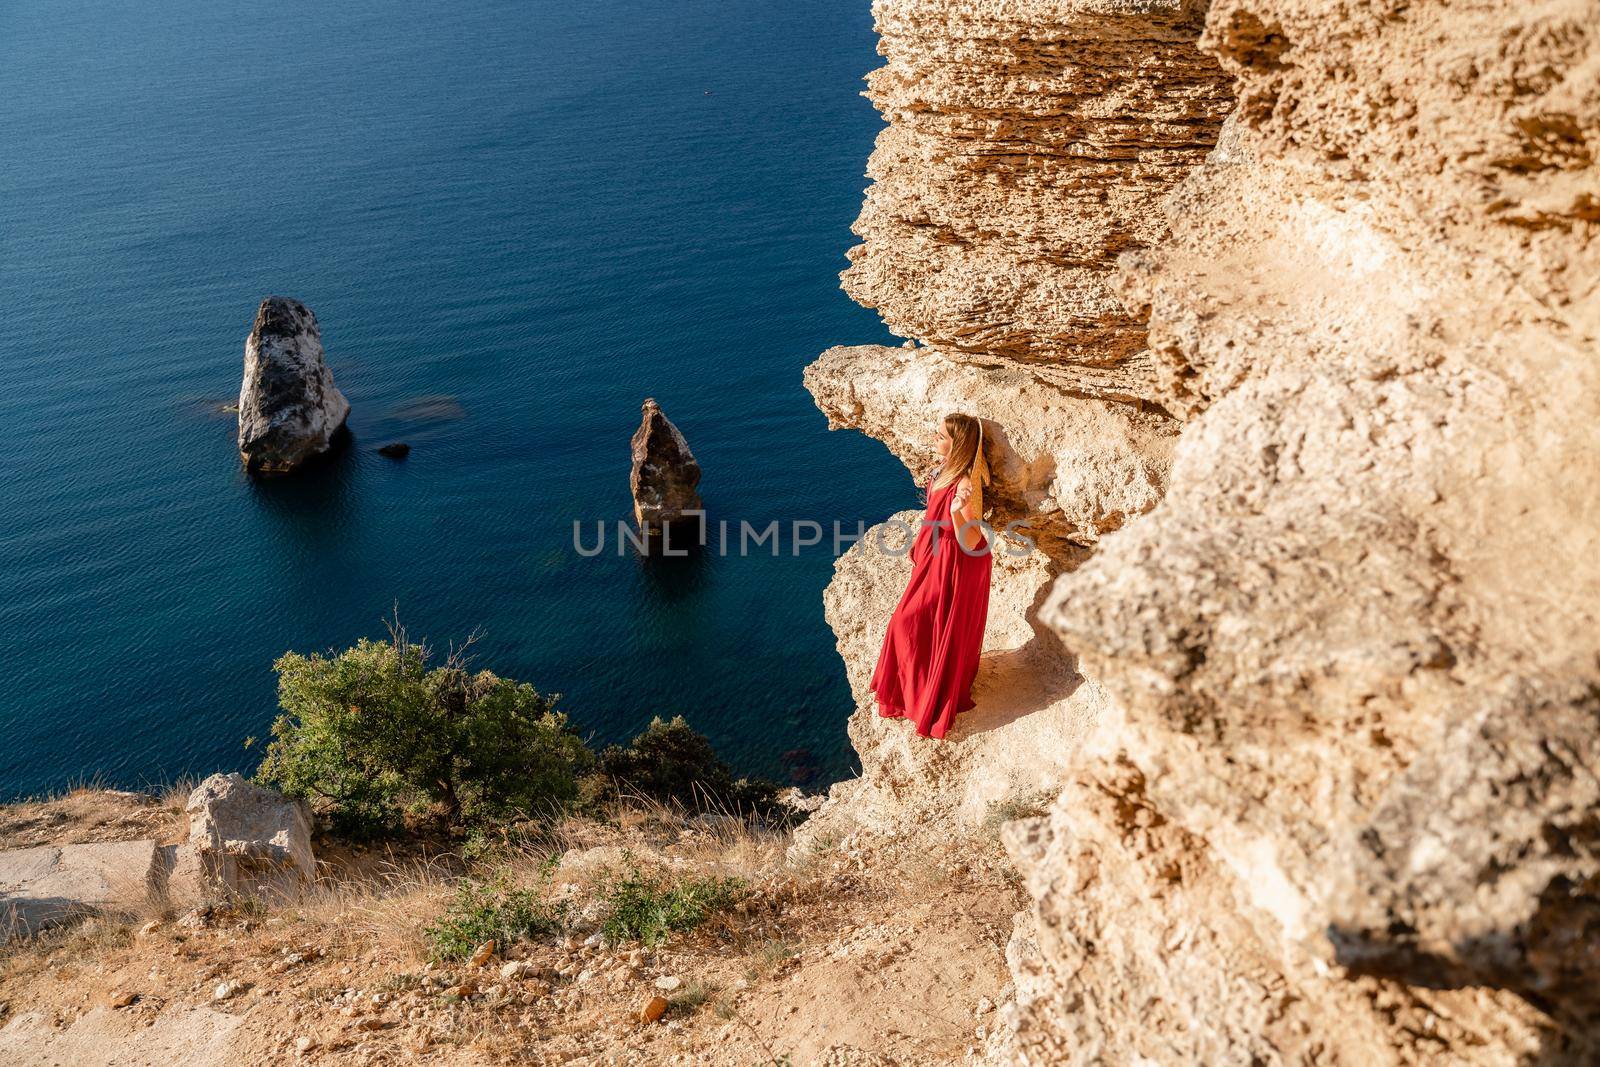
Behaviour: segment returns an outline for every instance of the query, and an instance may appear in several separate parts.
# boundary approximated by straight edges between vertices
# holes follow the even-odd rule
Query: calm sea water
[[[275,709],[273,657],[379,635],[389,609],[440,646],[480,628],[479,664],[554,692],[596,743],[627,738],[655,715],[685,714],[739,769],[782,777],[804,748],[827,780],[849,771],[847,683],[821,610],[832,550],[661,563],[573,552],[571,522],[627,515],[628,442],[644,396],[656,396],[696,449],[714,519],[875,521],[916,500],[902,469],[877,443],[830,432],[801,385],[801,368],[829,343],[890,341],[877,319],[837,290],[877,121],[858,80],[877,63],[866,0],[658,3],[647,0],[285,3],[24,0],[0,5],[0,682],[0,797],[28,794],[89,777],[135,786],[218,769],[251,769]],[[317,313],[336,380],[351,400],[355,447],[329,468],[292,480],[254,484],[239,473],[228,403],[237,396],[243,345],[257,302],[268,293],[298,297]],[[403,464],[372,452],[393,438],[415,447]]]

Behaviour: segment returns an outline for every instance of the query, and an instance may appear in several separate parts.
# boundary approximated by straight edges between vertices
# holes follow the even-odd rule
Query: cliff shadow
[[[1056,473],[1055,456],[1047,454],[1030,464],[1013,445],[1003,424],[989,418],[980,418],[984,436],[984,458],[990,473],[990,481],[985,490],[992,524],[1000,528],[1014,520],[1029,521],[1031,513],[1025,494],[1027,485],[1049,486]],[[1025,524],[1020,531],[1031,537],[1038,531]]]
[[[1020,719],[1069,699],[1085,681],[1078,669],[1078,659],[1037,617],[1055,582],[1053,577],[1041,585],[1024,615],[1034,635],[1018,648],[982,654],[973,688],[975,707],[957,716],[954,732],[965,738],[1001,729]]]

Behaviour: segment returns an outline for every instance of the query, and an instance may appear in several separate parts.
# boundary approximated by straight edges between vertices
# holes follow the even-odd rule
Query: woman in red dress
[[[927,510],[911,549],[913,567],[909,582],[892,615],[871,683],[881,717],[910,719],[919,735],[942,739],[957,714],[975,706],[969,692],[977,669],[986,621],[992,561],[989,543],[980,524],[983,512],[983,488],[988,481],[981,422],[965,414],[951,414],[936,425],[934,439],[942,464],[927,487]]]

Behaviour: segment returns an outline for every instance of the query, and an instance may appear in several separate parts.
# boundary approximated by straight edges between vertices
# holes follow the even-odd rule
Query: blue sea
[[[877,319],[837,289],[879,118],[858,92],[877,59],[867,0],[682,2],[506,0],[176,3],[171,0],[15,0],[0,6],[0,653],[0,799],[92,780],[136,788],[221,769],[253,770],[276,709],[273,658],[380,636],[389,613],[439,648],[480,630],[476,664],[551,691],[595,744],[628,739],[654,716],[685,715],[741,771],[820,784],[850,772],[848,685],[821,607],[833,546],[673,560],[576,553],[572,526],[628,516],[629,441],[645,396],[655,396],[697,452],[711,520],[873,522],[917,501],[906,472],[876,441],[828,430],[801,383],[801,368],[831,343],[893,342]],[[351,400],[352,447],[330,465],[288,480],[253,482],[239,470],[233,413],[253,311],[269,293],[297,297],[317,313],[335,381]],[[374,453],[391,439],[414,446],[402,463]]]

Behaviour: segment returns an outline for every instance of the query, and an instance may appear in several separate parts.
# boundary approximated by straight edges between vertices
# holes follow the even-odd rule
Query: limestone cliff
[[[831,425],[863,428],[917,468],[922,427],[944,409],[967,409],[998,426],[996,518],[1028,517],[1042,550],[998,570],[977,710],[944,747],[918,743],[873,717],[862,688],[899,582],[898,562],[861,545],[841,560],[826,604],[862,705],[850,725],[864,774],[836,789],[816,832],[853,823],[870,832],[948,813],[976,819],[993,800],[1046,791],[1050,810],[1003,830],[1035,901],[1008,952],[1017,988],[993,1057],[1023,1063],[1563,1063],[1594,1056],[1600,924],[1600,563],[1593,472],[1600,469],[1600,167],[1600,3],[1590,0],[1357,3],[1302,0],[877,0],[884,66],[868,82],[885,119],[845,287],[923,347],[830,350],[806,376]]]
[[[1111,291],[1115,256],[1156,240],[1165,226],[1153,204],[1208,151],[1231,100],[1216,62],[1196,50],[1197,5],[1170,0],[880,0],[873,6],[886,64],[869,77],[869,95],[888,120],[867,167],[873,183],[855,230],[864,243],[852,250],[843,285],[856,300],[880,310],[891,329],[962,357],[1029,367],[1041,378],[1080,395],[1129,399],[1151,396],[1152,378],[1141,319],[1126,310]]]

